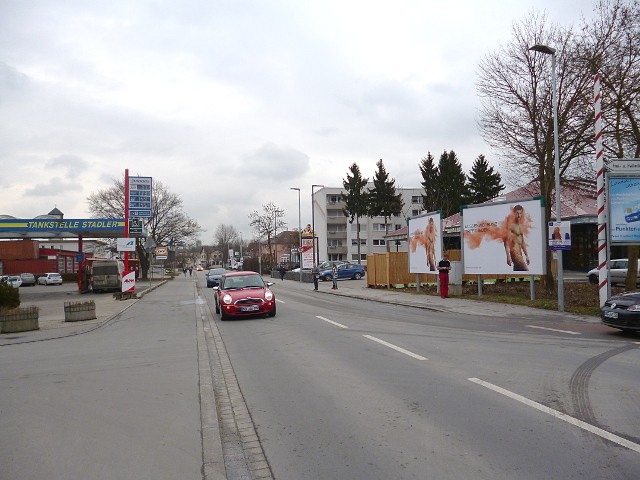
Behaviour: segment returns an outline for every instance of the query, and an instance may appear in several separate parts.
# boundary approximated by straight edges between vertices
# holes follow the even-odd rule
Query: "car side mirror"
[[[266,282],[266,285],[269,287],[273,285],[275,283],[273,282]]]
[[[219,290],[219,286],[214,286],[213,289],[215,291]]]

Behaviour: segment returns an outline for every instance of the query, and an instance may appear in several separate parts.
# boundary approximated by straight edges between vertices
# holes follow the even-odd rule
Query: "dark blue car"
[[[353,279],[357,280],[362,278],[365,274],[365,271],[362,265],[354,264],[345,264],[347,263],[337,266],[338,275],[338,279]],[[332,278],[332,269],[327,269],[320,272],[320,276],[321,280],[326,281],[330,281]]]

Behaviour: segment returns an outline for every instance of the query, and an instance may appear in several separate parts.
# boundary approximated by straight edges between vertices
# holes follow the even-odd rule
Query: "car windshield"
[[[215,268],[217,269],[212,269],[209,271],[209,275],[222,275],[226,273],[226,270],[222,268]]]
[[[259,275],[245,275],[241,276],[233,276],[225,278],[224,283],[223,289],[227,289],[258,288],[264,288],[264,282]]]

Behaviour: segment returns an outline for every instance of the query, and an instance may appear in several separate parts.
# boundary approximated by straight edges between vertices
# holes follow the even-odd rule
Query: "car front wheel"
[[[354,279],[357,280],[361,279],[361,275],[360,273],[356,273],[354,276]]]

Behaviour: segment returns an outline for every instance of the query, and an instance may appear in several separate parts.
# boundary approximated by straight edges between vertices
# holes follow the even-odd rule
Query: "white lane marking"
[[[480,379],[476,378],[469,378],[468,380],[496,392],[515,400],[540,411],[548,414],[563,421],[611,441],[636,452],[640,454],[640,445],[599,428],[541,404]]]
[[[428,360],[427,358],[414,353],[392,344],[377,338],[370,335],[363,335],[364,337],[376,342],[393,349],[399,352],[419,360]]]
[[[324,321],[339,327],[342,328],[347,329],[350,328],[346,326],[334,321],[328,319],[321,316],[316,316],[316,318],[318,318]]]
[[[283,303],[287,303],[284,301],[276,298],[276,302]]]
[[[528,325],[525,327],[531,328],[544,330],[556,332],[569,334],[576,335],[581,335],[581,333],[572,331],[568,331],[564,330],[550,328],[532,325]]]

